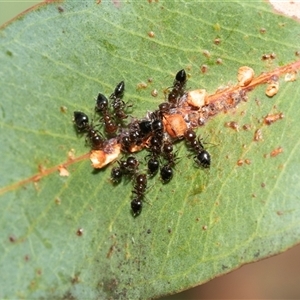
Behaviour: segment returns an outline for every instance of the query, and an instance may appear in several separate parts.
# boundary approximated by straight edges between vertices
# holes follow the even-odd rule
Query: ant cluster
[[[107,161],[100,166],[101,167],[115,160],[118,155],[117,146],[124,155],[124,159],[116,161],[116,166],[111,169],[111,180],[113,184],[119,184],[123,177],[127,177],[133,182],[133,186],[131,206],[132,213],[134,217],[141,213],[147,187],[147,180],[160,172],[160,177],[163,183],[168,183],[172,178],[176,163],[178,158],[173,146],[174,142],[180,139],[184,139],[188,147],[195,154],[194,159],[198,166],[209,169],[211,160],[210,155],[205,149],[200,138],[197,138],[195,133],[192,128],[196,126],[187,118],[186,109],[186,103],[187,93],[185,89],[187,78],[185,70],[183,69],[176,74],[172,87],[168,88],[167,101],[160,104],[157,110],[152,112],[148,112],[146,117],[142,119],[131,117],[131,121],[126,123],[128,119],[127,109],[132,106],[127,104],[123,100],[125,85],[123,80],[116,86],[114,91],[108,99],[103,94],[99,93],[96,100],[95,108],[95,112],[97,116],[97,125],[89,121],[88,117],[85,113],[78,111],[74,111],[74,124],[76,129],[79,134],[84,134],[86,138],[86,142],[94,153],[102,153]],[[140,170],[141,165],[137,158],[131,154],[144,148],[147,148],[148,152],[145,158],[147,165],[142,173]],[[116,155],[109,159],[106,158],[115,151]],[[101,126],[104,129],[102,133],[98,130]]]

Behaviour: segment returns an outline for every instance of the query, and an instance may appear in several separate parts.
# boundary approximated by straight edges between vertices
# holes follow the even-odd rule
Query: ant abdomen
[[[74,111],[74,119],[75,126],[78,132],[83,133],[81,132],[86,132],[89,126],[89,120],[88,116],[84,113],[79,111]]]
[[[163,183],[167,183],[172,179],[173,175],[173,169],[167,164],[163,166],[160,171],[160,175],[163,182]]]
[[[158,171],[159,167],[159,160],[153,157],[149,159],[148,162],[147,167],[148,165],[148,172],[150,176],[154,176]]]
[[[195,155],[194,159],[198,165],[202,166],[204,168],[208,168],[210,167],[211,159],[210,154],[205,150],[200,150],[196,156]]]

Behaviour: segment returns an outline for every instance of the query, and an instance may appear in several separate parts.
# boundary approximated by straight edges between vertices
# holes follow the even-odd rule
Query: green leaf
[[[198,169],[183,142],[175,144],[179,159],[173,180],[163,186],[158,176],[150,180],[142,215],[134,219],[130,212],[132,184],[127,180],[114,187],[109,179],[111,166],[98,172],[94,172],[88,159],[68,160],[68,154],[73,148],[77,158],[88,152],[84,138],[76,135],[72,122],[73,111],[81,110],[92,116],[95,98],[98,92],[110,95],[116,84],[122,80],[126,82],[125,100],[133,104],[133,116],[142,117],[164,100],[164,90],[171,85],[177,71],[185,67],[189,74],[188,89],[205,88],[211,95],[220,86],[236,84],[237,69],[244,65],[252,67],[257,75],[296,61],[295,51],[299,51],[295,42],[298,38],[299,23],[273,13],[265,2],[247,2],[207,3],[187,1],[140,1],[126,2],[66,1],[60,4],[42,5],[2,29],[0,46],[1,132],[1,241],[0,272],[2,280],[0,291],[1,298],[139,299],[152,298],[186,289],[228,272],[243,264],[281,252],[299,242],[300,231],[299,212],[299,187],[300,148],[298,144],[299,120],[298,115],[300,86],[295,82],[285,82],[281,76],[279,93],[271,99],[265,95],[265,86],[259,86],[249,93],[247,103],[241,103],[237,109],[214,117],[197,132],[206,139],[206,146],[212,157],[211,170]],[[285,117],[270,126],[262,124],[263,116],[283,111]],[[59,165],[68,162],[69,177],[61,177],[56,170]],[[254,131],[261,128],[263,141],[253,142]],[[237,122],[241,130],[235,131],[223,125],[231,121]],[[261,60],[262,55],[275,52],[276,59]],[[270,156],[271,151],[280,147],[284,151],[275,157]],[[137,154],[143,166],[146,150]],[[238,166],[237,161],[246,159],[251,163]],[[242,129],[244,123],[252,126],[248,132]],[[203,65],[208,65],[207,73],[200,72]],[[158,92],[158,98],[150,95],[155,88]],[[147,88],[139,89],[141,83],[147,83]],[[77,235],[78,229],[83,229],[83,235]],[[203,54],[206,49],[210,54],[209,58]],[[220,44],[213,43],[220,38]],[[222,64],[216,62],[220,57]]]

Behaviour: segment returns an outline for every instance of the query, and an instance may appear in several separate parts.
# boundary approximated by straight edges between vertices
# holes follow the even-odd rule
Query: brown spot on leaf
[[[234,121],[229,121],[231,122],[226,122],[224,125],[225,127],[230,128],[236,131],[239,131],[239,127],[238,123]]]
[[[270,125],[275,122],[279,120],[284,118],[284,114],[281,112],[279,113],[273,114],[269,114],[264,117],[264,122],[266,125]]]
[[[115,250],[116,248],[116,242],[114,242],[110,247],[108,252],[106,256],[108,258],[110,258]]]
[[[57,8],[59,13],[63,13],[64,12],[64,8],[62,6],[58,6]]]
[[[205,64],[203,64],[200,68],[200,69],[203,74],[207,73],[208,70],[208,66]]]
[[[118,283],[117,279],[114,278],[109,280],[105,282],[104,283],[104,287],[103,285],[104,290],[108,291],[110,293],[115,292],[118,285]]]
[[[148,83],[142,82],[141,82],[137,84],[137,90],[146,89],[148,85],[146,84]]]
[[[58,197],[56,197],[55,200],[54,200],[57,205],[60,205],[61,203],[61,199]]]
[[[279,82],[274,81],[270,83],[267,86],[265,93],[268,97],[272,97],[278,93],[279,87]]]
[[[283,148],[281,147],[279,147],[277,148],[272,151],[271,151],[270,155],[271,157],[275,157],[280,154],[283,153]]]
[[[250,84],[254,77],[254,70],[251,68],[247,66],[243,66],[238,69],[238,75],[237,77],[239,86],[244,87],[244,86],[248,86]]]
[[[157,97],[158,96],[158,92],[157,89],[155,89],[151,91],[151,94],[153,97]]]
[[[9,241],[12,243],[16,242],[16,238],[13,236],[9,236]]]
[[[153,31],[149,31],[151,32],[148,32],[148,36],[151,38],[154,38],[155,36],[154,32]]]
[[[70,160],[74,160],[75,158],[75,149],[70,149],[70,151],[68,151],[68,159]]]
[[[73,284],[78,284],[80,281],[79,273],[77,273],[72,277],[71,282]]]
[[[266,29],[264,28],[260,28],[259,32],[262,34],[266,33]]]
[[[119,0],[112,0],[113,3],[115,7],[119,9],[121,6],[121,1]]]
[[[268,54],[263,54],[261,58],[262,60],[266,60],[270,59],[270,55]]]
[[[263,139],[262,134],[262,133],[261,129],[257,129],[254,134],[254,139],[253,140],[257,142],[262,140]]]
[[[251,125],[249,124],[245,124],[242,126],[243,130],[248,131],[251,129]]]
[[[238,167],[239,166],[242,166],[244,163],[245,162],[241,159],[240,158],[237,162]]]
[[[223,62],[224,61],[220,58],[217,58],[216,63],[216,64],[221,65]]]
[[[82,236],[84,231],[83,228],[79,228],[76,232],[77,237],[78,236]]]
[[[70,174],[68,170],[63,166],[60,166],[58,167],[59,175],[63,177],[68,177]]]
[[[215,38],[214,40],[214,44],[217,45],[219,45],[221,43],[221,39],[219,38]]]
[[[285,81],[287,82],[291,82],[296,81],[297,77],[297,73],[295,71],[293,72],[287,73],[284,78]]]
[[[67,107],[66,106],[62,106],[61,105],[60,110],[62,113],[66,113],[67,111]]]
[[[249,159],[245,159],[244,162],[248,165],[252,164],[251,163],[251,160]]]
[[[209,51],[207,50],[203,50],[203,52],[202,52],[205,57],[209,58],[211,55]]]

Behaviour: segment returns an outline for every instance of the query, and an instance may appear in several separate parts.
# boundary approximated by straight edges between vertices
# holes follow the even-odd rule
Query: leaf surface
[[[61,177],[54,167],[68,161],[68,154],[73,148],[77,158],[88,152],[83,137],[77,136],[72,123],[73,110],[81,110],[92,116],[95,98],[99,91],[109,96],[116,84],[122,80],[126,82],[125,100],[133,104],[133,116],[142,117],[164,100],[164,90],[171,85],[177,71],[185,67],[189,75],[187,89],[205,88],[211,95],[220,86],[236,84],[237,69],[244,65],[252,67],[257,75],[300,59],[294,54],[300,47],[295,42],[299,36],[300,28],[297,22],[272,13],[268,5],[264,3],[167,1],[133,1],[124,2],[66,1],[60,4],[44,4],[0,30],[1,144],[1,244],[0,269],[2,281],[0,292],[1,298],[139,299],[152,298],[186,289],[228,272],[242,265],[283,251],[299,242],[300,231],[299,212],[299,183],[300,151],[298,135],[300,125],[298,116],[300,87],[298,82],[285,82],[281,76],[279,93],[271,99],[265,95],[265,86],[260,86],[248,94],[248,103],[241,103],[237,109],[216,116],[197,131],[204,138],[212,159],[210,171],[196,168],[193,158],[182,141],[176,144],[179,159],[173,180],[163,186],[158,176],[150,180],[143,212],[139,217],[133,218],[130,213],[132,184],[126,180],[114,187],[109,179],[111,166],[95,173],[87,159],[68,164],[69,177]],[[284,112],[284,118],[269,126],[263,124],[263,116]],[[263,140],[256,143],[253,139],[256,129],[262,129]],[[238,122],[239,132],[223,126],[230,121]],[[274,158],[269,154],[280,146],[284,151]],[[276,59],[261,60],[262,55],[276,53]],[[138,156],[142,164],[147,153],[143,150]],[[150,96],[154,88],[159,92],[157,97]],[[244,124],[250,125],[250,131],[242,130]],[[203,65],[208,67],[207,73],[200,72]],[[238,166],[237,161],[242,160],[244,165]],[[77,234],[79,229],[83,229],[83,235]],[[143,90],[140,83],[148,85]],[[202,54],[207,50],[210,56]]]

